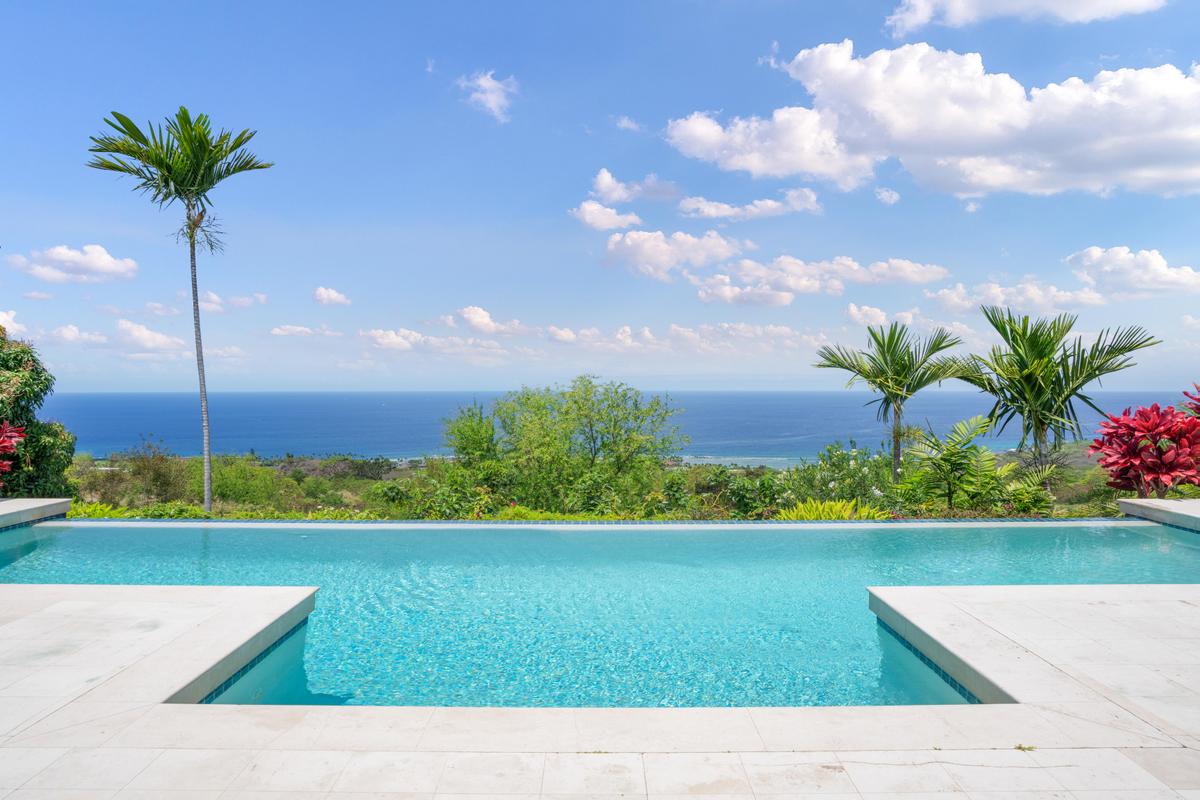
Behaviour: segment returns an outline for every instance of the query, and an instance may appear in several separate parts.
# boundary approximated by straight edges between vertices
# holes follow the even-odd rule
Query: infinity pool
[[[601,706],[769,706],[952,703],[964,700],[881,627],[866,605],[868,585],[1200,582],[1200,535],[1149,523],[829,526],[671,526],[538,527],[178,525],[107,523],[51,523],[0,533],[0,583],[319,585],[317,607],[310,621],[222,699],[266,702],[422,705]]]

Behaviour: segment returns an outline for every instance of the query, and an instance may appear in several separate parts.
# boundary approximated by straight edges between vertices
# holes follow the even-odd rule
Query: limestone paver
[[[169,701],[223,678],[303,616],[311,590],[201,587],[0,587],[0,798],[101,798],[125,800],[278,800],[288,798],[411,800],[690,798],[1021,800],[1200,799],[1200,597],[1200,587],[938,587],[877,590],[873,602],[895,629],[930,646],[928,654],[965,684],[970,680],[1016,702],[928,707],[668,709],[511,709],[201,705]],[[1157,624],[1163,617],[1180,620],[1179,626]]]

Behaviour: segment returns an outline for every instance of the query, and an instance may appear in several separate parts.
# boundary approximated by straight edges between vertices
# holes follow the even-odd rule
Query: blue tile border
[[[55,520],[66,520],[68,516],[64,513],[40,518],[19,523],[0,527],[0,533],[20,528],[32,526],[37,523]]]
[[[101,518],[71,517],[68,521],[106,524],[141,523],[211,523],[242,526],[252,526],[257,524],[336,525],[420,524],[432,527],[509,526],[518,527],[545,526],[642,526],[646,527],[680,525],[740,526],[877,525],[896,525],[934,523],[957,523],[965,526],[996,523],[1108,523],[1119,524],[1132,522],[1170,525],[1142,518],[1112,517],[1079,517],[925,518],[911,517],[877,520],[754,520],[732,519],[608,520],[572,520],[408,519],[389,518],[364,520],[263,518],[247,519],[220,517],[186,518],[106,517]]]
[[[307,617],[299,622],[232,675],[220,684],[198,702],[201,704],[211,704],[248,672],[260,663],[290,638],[299,633],[308,622]]]
[[[923,663],[930,668],[945,682],[970,704],[983,704],[980,699],[900,634],[883,620],[877,617],[877,623],[917,657]]]

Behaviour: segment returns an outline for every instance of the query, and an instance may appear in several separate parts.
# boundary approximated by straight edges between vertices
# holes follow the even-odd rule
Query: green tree
[[[73,489],[66,475],[74,454],[75,438],[60,423],[39,421],[36,416],[45,399],[53,390],[54,378],[45,368],[33,347],[25,342],[9,338],[4,328],[0,325],[0,420],[25,428],[26,438],[18,445],[13,471],[5,475],[0,496],[62,497],[73,495]]]
[[[1076,401],[1104,414],[1084,389],[1106,376],[1135,365],[1131,354],[1160,342],[1140,327],[1105,329],[1088,345],[1081,337],[1070,338],[1077,320],[1075,315],[1063,314],[1050,318],[1033,318],[1016,314],[1009,309],[982,307],[982,313],[1003,342],[984,355],[973,355],[963,361],[958,377],[992,396],[995,400],[988,417],[1000,432],[1015,419],[1021,420],[1021,447],[1032,444],[1034,464],[1046,464],[1050,451],[1057,448],[1065,438],[1081,435]]]
[[[116,132],[91,137],[93,157],[88,166],[133,177],[136,181],[135,190],[148,194],[153,202],[163,208],[179,201],[184,211],[184,221],[178,232],[179,238],[186,240],[189,250],[194,336],[201,410],[203,457],[203,499],[205,511],[210,511],[212,503],[211,441],[200,317],[196,254],[197,244],[213,253],[221,248],[220,230],[214,217],[207,214],[211,201],[209,194],[221,181],[240,173],[269,168],[272,164],[260,160],[245,148],[256,132],[247,129],[235,134],[224,130],[214,134],[209,117],[203,114],[194,116],[182,105],[174,117],[157,126],[149,125],[145,133],[128,117],[116,112],[103,121]]]
[[[618,500],[630,507],[640,504],[659,478],[665,461],[674,455],[685,440],[670,420],[676,412],[666,397],[648,396],[630,386],[615,382],[603,383],[590,376],[581,376],[565,388],[526,388],[504,395],[488,411],[478,406],[466,407],[446,422],[445,437],[458,465],[467,470],[477,486],[484,486],[531,508],[548,511],[586,510],[591,511],[610,510]]]
[[[991,426],[991,421],[982,415],[956,423],[944,438],[939,438],[932,429],[920,431],[915,445],[911,451],[917,462],[917,469],[913,476],[913,480],[921,483],[926,490],[939,494],[944,500],[948,509],[954,510],[956,492],[963,487],[977,462],[981,449],[975,442],[977,438],[986,434]]]
[[[926,338],[913,336],[906,325],[894,321],[887,327],[868,327],[868,348],[863,352],[839,346],[823,346],[818,352],[817,367],[843,370],[852,374],[848,386],[861,381],[881,396],[871,402],[876,405],[879,420],[892,423],[892,472],[894,481],[900,478],[904,429],[903,416],[905,403],[920,390],[933,384],[958,376],[962,369],[960,361],[942,353],[960,344],[961,340],[944,328],[937,328]]]

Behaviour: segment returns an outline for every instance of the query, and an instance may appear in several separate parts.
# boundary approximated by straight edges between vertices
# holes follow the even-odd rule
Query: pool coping
[[[147,518],[77,518],[52,520],[54,525],[79,527],[149,523],[158,527],[181,528],[251,528],[284,529],[301,527],[318,530],[353,530],[367,528],[386,530],[458,529],[463,530],[502,530],[527,528],[568,531],[648,528],[658,530],[716,530],[720,529],[799,530],[830,529],[878,530],[897,528],[959,528],[990,527],[1000,523],[1025,527],[1070,527],[1103,524],[1138,527],[1164,524],[1152,520],[1123,517],[1053,518],[973,518],[823,521],[736,520],[654,521],[497,521],[461,520],[356,520],[352,521],[195,519],[189,520]]]
[[[1200,667],[1200,585],[869,587],[868,607],[921,655],[984,702],[972,705],[691,708],[544,708],[204,705],[198,702],[306,618],[313,606],[313,588],[0,584],[0,665],[9,643],[39,631],[24,612],[43,607],[67,616],[82,613],[106,632],[106,613],[123,620],[199,614],[180,634],[111,675],[13,724],[9,705],[29,699],[0,688],[0,795],[12,789],[130,791],[130,796],[185,797],[214,789],[212,771],[196,770],[196,762],[225,765],[224,789],[328,796],[329,791],[425,792],[421,796],[498,792],[517,797],[513,774],[547,798],[550,769],[610,770],[634,765],[646,783],[634,796],[652,797],[711,791],[715,773],[749,791],[764,775],[809,780],[808,770],[858,786],[896,786],[898,791],[961,791],[1024,786],[1032,774],[1109,797],[1133,781],[1139,788],[1200,790],[1200,716],[1200,704],[1180,704],[1181,715],[1126,695],[1039,651],[1024,634],[1043,632],[1020,615],[1031,604],[1082,604],[1097,611],[1069,635],[1101,636],[1100,615],[1125,613],[1140,603],[1156,613],[1163,602],[1186,604]],[[42,631],[47,644],[70,626]],[[93,644],[124,644],[105,632]],[[885,797],[862,789],[843,798]],[[592,778],[576,776],[583,796]],[[768,783],[762,794],[781,793]]]

